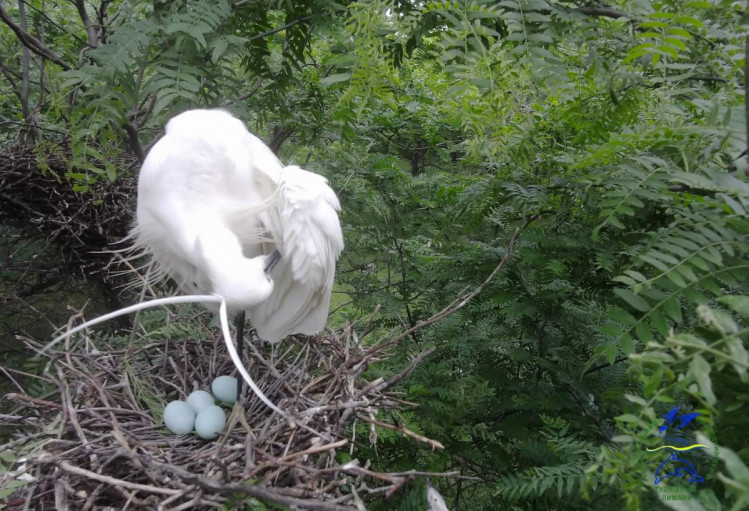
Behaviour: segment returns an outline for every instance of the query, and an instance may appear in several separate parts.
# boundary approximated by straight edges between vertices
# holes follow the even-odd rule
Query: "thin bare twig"
[[[745,107],[746,129],[747,148],[749,148],[749,32],[745,36],[745,56],[744,77],[745,99]],[[749,178],[749,151],[746,151],[747,165],[745,172],[746,177]]]
[[[429,445],[434,449],[444,450],[444,446],[442,443],[415,433],[401,425],[394,425],[366,417],[362,414],[357,414],[358,419],[371,424],[400,432],[404,435]]]
[[[174,495],[178,490],[134,483],[99,474],[73,465],[66,461],[62,461],[57,464],[61,469],[69,473],[83,476],[93,480],[102,482],[109,485],[139,491],[145,491],[151,493],[170,495]]]
[[[517,228],[511,237],[508,243],[505,256],[500,261],[494,269],[482,283],[472,291],[462,296],[458,296],[455,300],[442,310],[425,320],[419,321],[412,327],[407,329],[394,338],[381,343],[375,348],[370,351],[370,355],[396,344],[413,333],[439,321],[453,314],[465,306],[487,286],[494,278],[507,262],[511,259],[515,245],[520,234],[528,225],[537,219],[540,215],[529,215],[524,221],[522,225]]]

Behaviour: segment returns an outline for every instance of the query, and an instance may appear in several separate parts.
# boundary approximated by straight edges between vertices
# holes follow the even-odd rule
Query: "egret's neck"
[[[213,292],[225,298],[228,306],[235,311],[254,307],[267,298],[272,293],[273,285],[264,270],[266,256],[250,258],[245,257],[238,237],[222,222],[205,223],[209,225],[202,225],[196,242],[196,268],[208,276]]]

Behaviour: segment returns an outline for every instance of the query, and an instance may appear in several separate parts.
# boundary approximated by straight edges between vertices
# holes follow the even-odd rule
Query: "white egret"
[[[150,282],[170,277],[190,296],[164,298],[122,309],[83,324],[53,340],[43,351],[67,336],[85,327],[143,308],[169,303],[201,302],[219,314],[228,351],[244,380],[267,405],[282,414],[262,393],[245,370],[229,336],[227,310],[238,313],[238,345],[246,311],[260,338],[275,343],[292,334],[315,334],[324,328],[328,313],[336,262],[343,248],[343,238],[337,213],[340,209],[338,199],[324,177],[295,166],[284,166],[266,145],[248,131],[243,123],[224,110],[191,110],[176,116],[167,123],[165,135],[151,149],[141,169],[138,184],[137,221],[131,234],[136,254],[150,256],[154,269],[148,273]]]
[[[428,511],[450,511],[444,499],[437,489],[432,485],[431,481],[427,479],[426,484],[426,494],[428,506]]]

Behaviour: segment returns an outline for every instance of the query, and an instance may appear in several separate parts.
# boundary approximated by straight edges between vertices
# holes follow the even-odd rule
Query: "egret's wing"
[[[312,335],[323,329],[326,323],[332,286],[314,287],[293,280],[290,264],[282,260],[273,271],[274,289],[269,300],[248,311],[249,317],[260,338],[270,342],[277,342],[289,335],[296,334]]]
[[[303,170],[297,167],[284,167],[279,188],[279,207],[282,220],[281,230],[283,243],[282,254],[290,259],[295,280],[315,286],[319,286],[332,281],[336,261],[343,248],[343,238],[337,213],[340,209],[339,201],[325,178],[317,174]]]
[[[283,168],[277,191],[278,197],[277,210],[272,216],[270,229],[274,234],[282,259],[273,272],[274,290],[269,300],[249,311],[251,320],[261,338],[273,342],[293,333],[315,334],[324,328],[327,317],[335,270],[336,261],[343,248],[343,238],[337,212],[340,208],[338,199],[324,177],[292,166]]]

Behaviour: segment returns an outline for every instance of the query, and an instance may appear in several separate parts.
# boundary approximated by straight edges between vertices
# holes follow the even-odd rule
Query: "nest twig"
[[[4,147],[0,157],[0,223],[28,230],[61,248],[65,269],[84,277],[105,269],[112,258],[107,254],[96,254],[126,236],[131,224],[136,185],[135,178],[121,175],[113,182],[100,177],[85,194],[75,191],[68,178],[71,156],[69,149],[61,147],[41,157],[28,147],[19,145]],[[112,162],[122,169],[133,168],[136,163],[130,160]]]
[[[253,344],[245,363],[263,392],[295,420],[292,425],[250,394],[230,412],[225,434],[210,443],[192,435],[176,436],[166,432],[159,418],[164,404],[171,399],[182,399],[195,388],[208,389],[213,378],[233,371],[222,340],[204,341],[148,342],[140,347],[122,340],[123,346],[91,340],[54,353],[42,377],[56,389],[41,399],[19,392],[6,396],[19,404],[15,411],[0,417],[0,425],[17,427],[23,432],[1,447],[23,455],[16,463],[12,479],[27,481],[8,503],[10,509],[23,509],[25,502],[34,502],[34,509],[91,509],[128,506],[149,509],[207,508],[238,504],[253,498],[298,509],[352,509],[369,495],[391,494],[421,472],[381,473],[369,469],[369,461],[351,459],[361,441],[376,442],[378,427],[397,430],[407,437],[441,450],[442,445],[403,426],[376,419],[378,412],[416,405],[402,401],[388,389],[408,375],[434,348],[425,350],[393,378],[368,381],[361,377],[368,366],[385,355],[377,348],[360,346],[352,328],[316,337],[293,338],[279,346],[260,349]],[[369,425],[369,438],[355,438],[355,420]],[[27,338],[30,347],[40,346]]]

